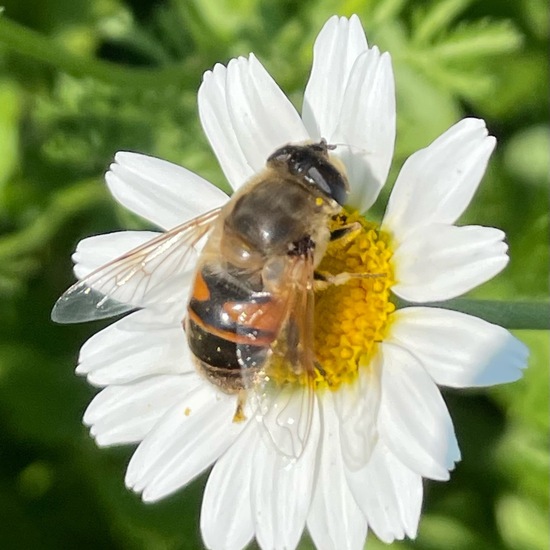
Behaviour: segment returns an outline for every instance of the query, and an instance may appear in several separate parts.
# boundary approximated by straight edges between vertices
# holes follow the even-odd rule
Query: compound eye
[[[292,160],[294,147],[290,146],[285,146],[278,149],[267,158],[267,163],[284,164],[288,164]]]
[[[280,148],[267,158],[267,164],[276,166],[283,167],[291,174],[301,176],[307,173],[310,168],[311,168],[313,159],[310,151],[304,151],[302,146],[287,145]]]
[[[307,158],[303,155],[298,153],[291,156],[288,162],[289,169],[291,173],[297,175],[301,175],[307,173],[311,166],[311,159]]]

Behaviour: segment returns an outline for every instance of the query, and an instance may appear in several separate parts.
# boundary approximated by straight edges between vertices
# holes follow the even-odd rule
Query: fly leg
[[[246,390],[240,390],[237,395],[237,403],[235,412],[233,418],[233,423],[238,423],[243,422],[247,418],[245,414],[244,409],[246,402]]]
[[[314,288],[316,291],[320,290],[324,290],[331,286],[335,285],[336,286],[346,284],[352,280],[379,279],[388,276],[384,273],[356,273],[344,272],[334,275],[324,272],[320,272],[316,271],[314,275]]]
[[[363,273],[343,272],[336,275],[321,271],[314,272],[314,290],[324,290],[330,286],[346,284],[352,280],[357,279],[377,279],[386,277],[387,273]],[[358,236],[362,229],[361,225],[358,221],[342,226],[332,231],[330,235],[330,241],[343,240],[343,247],[348,242],[352,241]]]
[[[345,225],[344,225],[330,232],[330,242],[342,239],[346,239],[347,242],[351,242],[360,232],[362,228],[360,222],[355,222]]]

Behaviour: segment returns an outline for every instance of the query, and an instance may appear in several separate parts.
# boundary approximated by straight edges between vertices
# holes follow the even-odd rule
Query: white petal
[[[114,323],[91,337],[81,348],[77,373],[86,375],[90,383],[101,386],[126,383],[155,374],[174,374],[194,371],[193,362],[185,334],[180,322],[164,324],[155,320],[155,312],[143,310],[134,313]]]
[[[207,71],[203,76],[203,80],[198,93],[198,103],[200,119],[205,133],[228,181],[235,190],[255,174],[254,168],[249,165],[237,139],[228,110],[227,97],[227,68],[220,64],[216,64],[212,71]]]
[[[363,367],[357,380],[350,386],[344,387],[334,394],[334,401],[340,420],[340,433],[342,452],[346,466],[350,469],[360,469],[367,463],[378,439],[378,434],[376,425],[381,395],[380,383],[381,371],[381,357],[378,353],[368,366]]]
[[[82,279],[93,271],[152,239],[158,236],[161,233],[146,231],[122,231],[89,237],[80,241],[72,257],[74,264],[74,271],[77,278]]]
[[[406,239],[398,245],[393,255],[392,262],[397,283],[391,289],[396,295],[413,302],[421,302],[445,300],[458,296],[474,288],[490,279],[500,272],[508,263],[507,246],[503,241],[505,234],[498,229],[475,226],[458,227],[443,225],[423,226],[407,235]]]
[[[354,64],[350,78],[346,88],[338,125],[328,142],[337,144],[341,143],[346,144],[335,149],[335,154],[343,161],[346,167],[351,189],[347,203],[361,212],[367,210],[375,201],[386,180],[390,167],[394,149],[396,120],[395,91],[391,59],[388,53],[381,54],[376,47],[361,55]]]
[[[452,127],[429,146],[412,155],[405,163],[398,177],[391,195],[381,229],[393,233],[398,240],[404,239],[407,233],[421,226],[437,223],[453,224],[466,208],[473,196],[485,171],[490,156],[496,144],[495,137],[489,136],[483,120],[473,119],[464,119]]]
[[[439,480],[449,480],[449,471],[460,458],[460,454],[449,412],[438,388],[415,357],[400,346],[385,343],[381,345],[384,363],[382,373],[382,398],[380,406],[378,426],[380,437],[388,447],[404,465],[424,477]]]
[[[298,460],[290,460],[273,450],[273,446],[263,441],[257,447],[254,461],[256,466],[253,473],[251,493],[253,515],[257,540],[262,550],[291,550],[297,546],[304,528],[311,500],[316,471],[317,450],[320,433],[320,424],[318,407],[316,406],[307,446]]]
[[[347,479],[351,490],[357,502],[366,516],[369,526],[377,536],[385,543],[390,543],[397,539],[402,540],[405,535],[411,538],[415,538],[420,517],[423,494],[422,478],[401,463],[388,449],[383,442],[379,442],[375,449],[367,466],[361,470],[347,472]]]
[[[467,314],[435,308],[411,307],[395,311],[390,329],[389,339],[412,352],[419,360],[437,384],[454,387],[485,386],[515,381],[521,377],[522,369],[526,367],[528,355],[527,347],[503,328]]]
[[[230,184],[236,189],[265,167],[266,158],[280,146],[290,142],[299,142],[307,140],[309,136],[297,112],[288,99],[258,60],[251,53],[249,59],[241,58],[231,60],[226,68],[221,65],[216,65],[213,70],[205,73],[198,97],[200,118],[205,132]]]
[[[335,410],[332,395],[329,393],[323,397],[322,406],[322,414],[323,434],[321,440],[321,446],[318,478],[315,485],[314,494],[307,522],[309,532],[318,550],[359,550],[363,548],[367,534],[367,522],[354,499],[348,485],[345,475],[345,469],[340,446],[339,428],[341,424]]]
[[[139,446],[131,459],[126,476],[126,485],[137,492],[143,492],[142,497],[144,501],[156,501],[172,493],[193,479],[220,457],[237,437],[245,424],[233,422],[236,403],[235,398],[221,393],[205,382],[186,395],[182,395],[181,401],[163,416],[152,431]]]
[[[225,193],[199,176],[184,168],[163,160],[139,154],[127,152],[118,152],[105,177],[109,188],[114,197],[125,207],[159,227],[169,229],[220,206],[229,199]]]
[[[253,468],[258,466],[254,461],[254,449],[261,443],[257,427],[251,423],[235,442],[217,462],[213,468],[205,488],[201,512],[201,531],[206,547],[212,550],[240,550],[246,546],[254,536],[254,525],[251,509],[250,495],[251,476]]]
[[[312,138],[318,140],[323,137],[330,140],[339,120],[341,106],[343,101],[344,91],[355,61],[360,54],[367,50],[367,43],[364,32],[358,17],[354,14],[350,19],[334,16],[329,19],[320,32],[314,45],[313,64],[311,74],[304,93],[303,116],[304,123]]]
[[[180,400],[187,393],[201,382],[200,378],[194,372],[187,375],[155,376],[132,384],[118,386],[114,385],[107,388],[97,394],[88,407],[84,416],[84,423],[91,427],[91,434],[95,439],[98,445],[103,446],[141,441],[150,431],[167,410]]]

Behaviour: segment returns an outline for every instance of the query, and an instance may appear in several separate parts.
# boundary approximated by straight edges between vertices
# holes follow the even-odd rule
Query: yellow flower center
[[[341,384],[353,382],[363,364],[367,366],[374,352],[375,344],[384,338],[390,315],[396,308],[389,300],[391,287],[394,282],[390,261],[392,253],[389,243],[389,236],[378,230],[374,224],[369,223],[355,212],[347,212],[333,221],[331,231],[358,221],[360,229],[330,243],[317,272],[336,276],[341,273],[358,274],[364,277],[351,277],[345,284],[331,285],[315,292],[314,350],[318,365],[316,383],[317,388],[337,389]]]
[[[355,223],[355,228],[329,243],[327,250],[316,272],[326,279],[315,291],[314,336],[315,376],[314,384],[316,390],[336,390],[343,384],[352,383],[358,374],[360,368],[366,368],[374,352],[375,344],[384,338],[391,314],[396,308],[389,300],[391,287],[394,282],[390,261],[392,254],[388,236],[354,212],[347,211],[333,219],[330,228],[332,232]],[[268,372],[268,378],[278,386],[288,383],[302,385],[308,383],[309,377],[305,377],[303,372],[296,372],[290,369],[286,358],[290,355],[288,347],[297,345],[282,340],[277,343]],[[343,284],[334,284],[330,277],[351,275]]]

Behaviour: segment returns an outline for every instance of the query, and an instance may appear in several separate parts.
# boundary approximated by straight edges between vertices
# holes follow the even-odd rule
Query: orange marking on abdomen
[[[194,284],[192,298],[201,301],[205,301],[210,299],[210,291],[205,280],[204,279],[202,273],[199,271],[197,274]]]
[[[273,342],[274,338],[271,334],[263,335],[253,338],[244,334],[239,334],[233,331],[228,331],[207,323],[202,319],[192,310],[188,308],[188,318],[205,331],[224,340],[237,344],[245,344],[257,346],[268,346]]]
[[[273,340],[278,333],[285,311],[281,304],[275,300],[257,303],[255,302],[227,302],[223,307],[224,312],[234,321],[247,328],[273,334]]]

